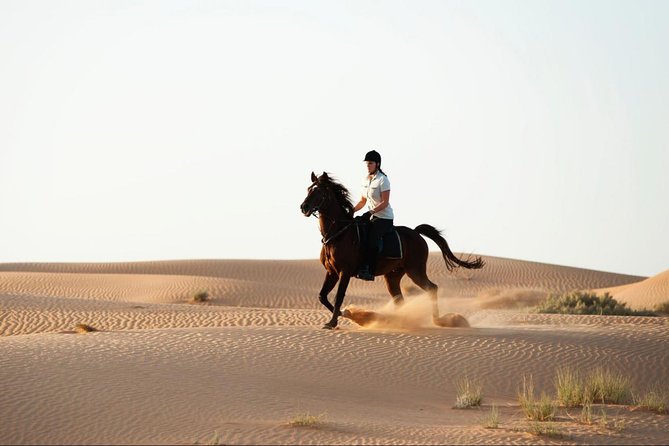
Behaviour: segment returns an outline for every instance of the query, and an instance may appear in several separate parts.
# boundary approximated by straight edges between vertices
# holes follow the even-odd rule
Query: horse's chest
[[[330,248],[325,250],[325,258],[324,265],[327,270],[331,272],[336,273],[339,271],[336,260],[334,251],[335,250]]]
[[[326,249],[325,252],[325,269],[326,269],[331,272],[337,272],[337,262],[336,262],[333,254],[331,249]]]

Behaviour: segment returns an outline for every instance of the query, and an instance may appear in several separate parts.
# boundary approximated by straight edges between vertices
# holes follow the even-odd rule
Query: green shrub
[[[646,310],[642,310],[638,311],[628,308],[625,303],[617,302],[608,292],[601,297],[594,293],[581,291],[576,291],[570,293],[558,295],[552,294],[536,307],[536,311],[540,313],[563,314],[611,315],[634,316],[656,316],[656,313]]]
[[[665,315],[669,315],[669,301],[665,301],[665,302],[660,303],[655,306],[654,309],[657,313],[660,313]]]

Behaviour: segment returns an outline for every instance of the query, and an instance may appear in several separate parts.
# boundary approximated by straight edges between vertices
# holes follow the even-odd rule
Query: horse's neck
[[[326,215],[321,213],[319,217],[321,235],[325,236],[330,235],[335,231],[342,227],[342,225],[346,223],[347,220],[350,220],[350,216],[345,213],[344,210],[338,207],[335,209],[329,209]]]

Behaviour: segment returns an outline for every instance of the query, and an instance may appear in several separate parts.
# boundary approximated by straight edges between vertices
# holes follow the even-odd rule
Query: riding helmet
[[[367,153],[364,160],[362,161],[371,161],[375,162],[378,164],[382,163],[381,162],[381,156],[377,151],[373,150],[368,152]]]

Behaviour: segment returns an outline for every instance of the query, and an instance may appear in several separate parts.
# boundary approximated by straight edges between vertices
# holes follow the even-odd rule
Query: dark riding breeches
[[[368,233],[367,242],[364,253],[364,263],[368,263],[371,274],[374,274],[376,267],[376,263],[379,245],[379,242],[382,236],[393,230],[393,220],[381,218],[371,217]]]

